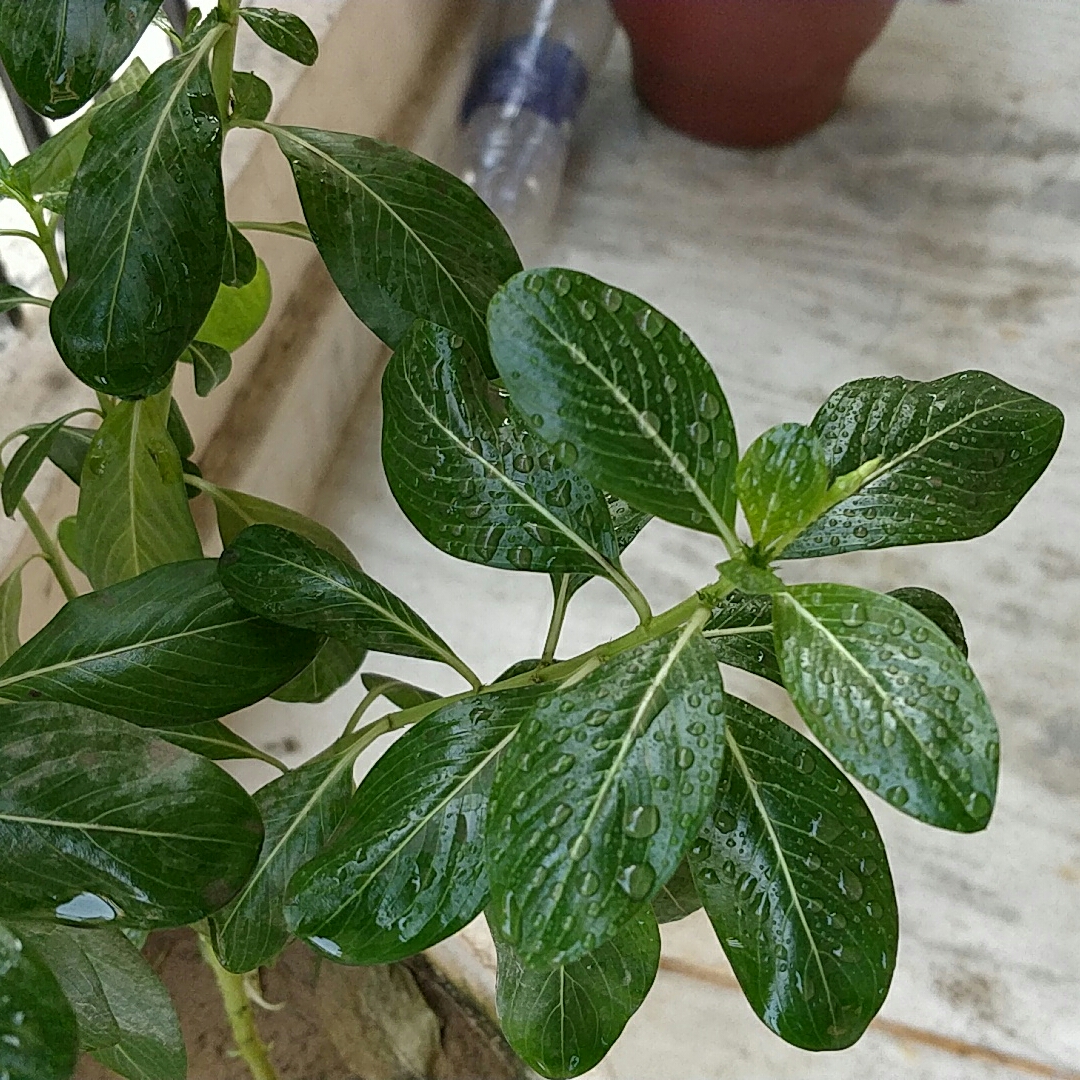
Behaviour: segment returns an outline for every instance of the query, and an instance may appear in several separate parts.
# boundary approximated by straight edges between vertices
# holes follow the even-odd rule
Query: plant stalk
[[[245,988],[243,976],[231,973],[221,966],[207,939],[201,933],[198,938],[202,957],[213,972],[230,1026],[238,1054],[246,1064],[254,1080],[278,1080],[276,1071],[269,1057],[267,1048],[260,1038],[254,1022],[254,1010]]]
[[[570,575],[563,574],[559,578],[555,594],[552,614],[541,657],[541,664],[545,665],[550,663],[554,660],[554,656],[565,620],[569,599],[569,593]]]
[[[64,287],[66,276],[59,254],[55,239],[55,223],[51,225],[46,219],[44,210],[36,201],[28,200],[23,205],[33,220],[38,236],[38,244],[46,260],[57,293]]]
[[[211,64],[211,78],[222,124],[225,125],[229,116],[234,58],[237,33],[237,17],[234,11],[238,5],[224,2],[220,6],[221,11],[230,19],[224,32],[214,46]]]
[[[299,222],[236,221],[231,224],[242,231],[258,231],[279,234],[311,241],[311,235],[307,226]]]

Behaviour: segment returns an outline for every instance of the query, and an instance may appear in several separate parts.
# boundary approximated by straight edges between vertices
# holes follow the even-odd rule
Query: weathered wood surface
[[[591,103],[547,262],[575,266],[645,295],[684,327],[713,362],[730,399],[744,443],[765,427],[788,418],[807,421],[826,392],[846,379],[887,372],[925,379],[979,366],[1057,402],[1073,421],[1080,395],[1080,9],[1069,0],[999,0],[957,5],[905,4],[857,75],[845,107],[821,132],[787,149],[752,154],[705,148],[662,129],[634,104],[621,45]],[[889,846],[903,914],[898,974],[880,1020],[858,1046],[841,1054],[811,1055],[786,1047],[760,1025],[742,999],[705,921],[697,916],[667,931],[664,967],[652,995],[597,1076],[616,1078],[966,1078],[1080,1077],[1080,463],[1080,445],[1070,429],[1056,463],[1014,517],[987,538],[961,545],[883,552],[791,567],[799,580],[844,578],[877,588],[919,583],[952,597],[968,626],[973,661],[996,708],[1003,735],[1001,795],[990,830],[972,839],[934,831],[873,802]],[[429,549],[397,510],[380,475],[377,395],[370,394],[324,490],[321,516],[354,546],[369,571],[419,608],[484,676],[540,649],[547,615],[548,587],[544,579],[470,567]],[[631,549],[626,563],[657,606],[676,601],[709,578],[721,552],[711,539],[653,523]],[[608,586],[593,583],[574,601],[564,654],[630,627],[627,606]],[[346,717],[353,695],[348,691],[311,714],[279,709],[261,720],[263,737],[293,735],[308,752]],[[491,957],[482,933],[474,927],[452,948],[480,983],[489,978]],[[456,689],[454,676],[379,657],[377,666]],[[733,675],[729,685],[767,705],[776,698],[749,676]]]

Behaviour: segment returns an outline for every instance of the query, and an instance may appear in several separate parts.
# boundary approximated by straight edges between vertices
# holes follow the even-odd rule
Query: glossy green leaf
[[[930,382],[914,382],[897,377],[856,380],[837,389],[823,405],[811,425],[824,446],[834,480],[876,460],[856,488],[784,550],[783,558],[798,558],[901,545],[969,539],[987,533],[1007,517],[1050,462],[1062,435],[1063,415],[1056,407],[983,372],[965,371]]]
[[[288,942],[290,936],[283,909],[288,883],[294,872],[320,852],[343,817],[353,793],[352,776],[356,753],[326,753],[283,775],[256,791],[254,797],[265,825],[265,838],[258,864],[248,881],[230,904],[209,920],[214,949],[222,965],[232,972],[246,973],[272,961]]]
[[[701,908],[702,903],[696,888],[688,860],[684,859],[679,865],[674,874],[661,889],[652,902],[652,909],[657,921],[662,924],[681,920]]]
[[[266,119],[273,105],[273,96],[271,88],[263,79],[251,72],[234,71],[232,79],[232,91],[233,103],[231,120],[250,120],[261,121]]]
[[[459,662],[444,641],[407,605],[367,575],[299,535],[274,525],[254,525],[242,532],[219,559],[219,577],[227,592],[244,608],[273,621],[317,633],[372,650],[438,661],[457,667]]]
[[[75,483],[80,484],[82,471],[86,456],[96,433],[96,429],[68,426],[63,426],[53,437],[50,443],[48,453],[49,460]],[[43,429],[45,425],[35,425],[35,430]]]
[[[49,454],[53,443],[63,428],[67,420],[85,410],[75,410],[47,424],[37,425],[26,432],[26,438],[17,450],[4,470],[0,489],[4,511],[9,517],[13,516],[23,495]]]
[[[266,760],[265,754],[219,721],[213,720],[195,724],[189,724],[174,728],[149,728],[151,733],[173,744],[212,760]]]
[[[633,912],[651,901],[675,871],[712,803],[723,738],[724,695],[717,664],[699,632],[700,622],[693,621],[684,628],[617,655],[576,684],[545,699],[500,760],[492,790],[488,850],[493,905],[500,929],[527,965],[537,967],[571,963],[610,939]]]
[[[366,647],[327,638],[319,647],[311,663],[292,680],[271,695],[277,701],[316,703],[326,700],[353,678],[367,655]]]
[[[188,458],[195,450],[194,440],[183,414],[175,398],[171,398],[169,402],[166,426],[169,435],[181,458]]]
[[[493,765],[542,694],[537,688],[521,688],[457,701],[427,716],[388,749],[361,784],[333,841],[312,861],[301,868],[293,878],[285,914],[292,930],[322,952],[346,963],[389,963],[423,950],[462,928],[482,910],[489,894],[483,858],[488,791]]]
[[[72,515],[61,519],[57,526],[57,541],[63,553],[76,568],[82,570],[81,559],[78,550],[77,521],[76,516]]]
[[[35,110],[50,118],[67,117],[91,99],[108,81],[136,45],[160,5],[160,0],[102,0],[92,3],[63,0],[0,0],[0,57],[19,95]]]
[[[103,1064],[130,1080],[184,1080],[187,1074],[186,1052],[178,1020],[167,991],[138,949],[120,931],[109,928],[90,929],[23,921],[18,924],[19,932],[33,942],[58,979],[77,1016],[80,1048],[91,1052]]]
[[[811,1050],[839,1050],[857,1041],[884,1001],[895,966],[899,919],[885,848],[869,811],[856,790],[820,750],[796,731],[750,704],[728,697],[724,759],[715,805],[689,857],[698,892],[748,1001],[762,1020],[787,1042]]]
[[[13,181],[25,192],[37,198],[49,209],[63,213],[70,188],[91,138],[91,126],[103,105],[138,90],[150,75],[149,71],[141,59],[134,56],[125,71],[96,97],[95,104],[82,115],[48,138],[45,142],[15,164],[12,170]]]
[[[267,622],[236,606],[217,580],[217,563],[211,559],[165,565],[106,589],[74,599],[0,667],[0,700],[46,699],[90,707],[149,727],[194,724],[221,717],[260,700],[286,683],[313,659],[318,637]]]
[[[193,365],[196,394],[201,397],[206,397],[219,385],[227,379],[232,369],[232,359],[230,353],[216,345],[201,341],[194,341],[188,346],[183,358]]]
[[[262,41],[273,49],[304,65],[310,66],[317,60],[319,52],[318,42],[309,27],[296,14],[272,8],[244,7],[238,13]]]
[[[250,340],[263,324],[268,314],[272,300],[272,284],[266,264],[257,257],[255,275],[247,284],[237,287],[221,284],[209,312],[194,336],[198,340],[232,353]]]
[[[760,551],[781,548],[819,515],[830,482],[829,465],[822,446],[813,430],[801,424],[787,423],[775,426],[764,433],[747,449],[736,469],[736,489],[753,537]]]
[[[0,315],[24,304],[39,304],[44,302],[39,298],[35,297],[23,289],[3,281],[0,285]]]
[[[428,319],[463,336],[485,364],[488,356],[485,314],[489,300],[501,284],[522,266],[504,227],[471,188],[452,175],[408,151],[365,137],[298,127],[270,127],[291,166],[308,227],[334,282],[356,315],[389,346],[395,349],[416,318]]]
[[[257,257],[253,247],[241,231],[230,223],[228,227],[221,279],[221,284],[234,288],[238,288],[248,284],[254,279],[257,271]]]
[[[255,804],[239,785],[215,764],[120,720],[71,706],[34,702],[0,708],[0,856],[6,869],[0,885],[0,912],[44,914],[74,923],[114,923],[139,927],[180,926],[198,920],[225,904],[246,880],[258,855],[263,830]]]
[[[651,515],[634,509],[624,500],[616,498],[605,493],[604,497],[611,517],[618,551],[620,556],[651,520]],[[593,576],[588,574],[572,574],[568,575],[552,575],[553,588],[557,597],[564,577],[567,601]]]
[[[622,579],[612,521],[602,495],[586,481],[558,463],[552,453],[532,436],[501,394],[488,383],[479,364],[460,338],[434,324],[418,321],[404,338],[386,370],[383,381],[383,463],[390,488],[408,518],[430,542],[455,557],[505,569],[595,573]]]
[[[959,614],[945,597],[931,590],[919,587],[903,587],[889,591],[889,595],[909,605],[936,624],[959,650],[964,657],[968,657],[969,651],[965,633]]]
[[[978,831],[988,824],[996,793],[999,744],[997,727],[982,689],[961,653],[935,623],[898,598],[849,586],[817,584],[797,586],[774,598],[775,637],[784,683],[801,715],[815,735],[849,772],[904,812],[933,825],[964,832]]]
[[[544,971],[525,968],[510,944],[500,937],[492,922],[497,954],[496,1006],[501,1028],[510,1045],[526,1063],[544,1077],[560,1078],[577,1076],[594,1067],[605,1056],[645,998],[655,978],[659,965],[661,942],[656,920],[647,908],[633,915],[611,940],[576,961]]]
[[[11,1080],[70,1080],[77,1060],[78,1040],[75,1016],[55,976],[35,949],[10,928],[0,923],[0,1075],[5,1075]]]
[[[749,671],[775,683],[782,684],[774,640],[772,620],[772,601],[770,595],[750,595],[735,591],[713,607],[710,617],[703,630],[703,634],[720,662]]]
[[[188,506],[180,455],[167,429],[168,390],[154,398],[116,404],[99,427],[88,451],[81,476],[78,521],[78,547],[84,570],[96,590],[135,576],[153,567],[170,562],[199,558],[203,550]]]
[[[735,510],[734,471],[737,458],[735,431],[725,398],[708,363],[681,329],[639,298],[577,271],[552,269],[519,274],[498,291],[488,311],[492,356],[513,401],[564,463],[638,509],[694,529],[722,533],[733,524]]]
[[[718,564],[717,568],[725,585],[733,586],[738,592],[752,596],[771,594],[781,591],[785,588],[784,582],[770,569],[754,565],[742,557],[731,559]]]
[[[0,664],[20,648],[19,630],[22,608],[23,591],[22,586],[22,571],[26,564],[25,560],[14,569],[0,585]]]
[[[55,345],[69,369],[92,388],[123,397],[139,397],[158,392],[167,383],[170,371],[209,311],[219,287],[226,235],[221,159],[222,134],[207,61],[207,48],[216,39],[209,35],[201,46],[158,67],[138,92],[111,104],[94,119],[91,138],[67,200],[65,231],[69,278],[52,305],[50,324]]]
[[[361,677],[364,686],[369,692],[378,689],[383,696],[399,709],[408,709],[437,699],[439,695],[390,676],[366,672]]]
[[[272,524],[298,534],[352,566],[359,568],[359,564],[349,548],[330,530],[315,520],[288,508],[256,496],[224,488],[211,487],[207,492],[214,501],[222,546],[229,547],[244,529],[256,524]]]

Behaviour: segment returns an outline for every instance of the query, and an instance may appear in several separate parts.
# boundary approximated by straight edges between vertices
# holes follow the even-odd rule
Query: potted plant
[[[664,122],[699,139],[737,147],[760,147],[786,142],[821,125],[838,107],[854,63],[879,35],[897,0],[664,0],[612,0],[617,13],[631,40],[635,85],[644,104]]]
[[[269,123],[270,90],[257,76],[233,71],[233,45],[242,23],[295,60],[314,61],[315,40],[296,16],[226,1],[178,38],[178,54],[151,75],[137,68],[100,93],[158,7],[130,1],[119,24],[89,5],[78,36],[40,14],[54,5],[0,0],[0,55],[27,102],[56,116],[100,95],[88,114],[22,162],[0,162],[0,193],[21,205],[58,288],[53,301],[7,289],[3,301],[45,304],[61,358],[97,395],[97,407],[24,429],[2,477],[3,508],[24,518],[69,600],[28,642],[18,642],[19,570],[0,586],[0,1071],[15,1080],[69,1078],[82,1049],[124,1077],[181,1080],[187,1067],[175,1020],[139,947],[151,929],[192,927],[224,998],[237,1049],[257,1080],[276,1075],[252,1016],[250,973],[272,964],[293,937],[342,965],[385,965],[420,953],[484,913],[498,948],[497,1014],[510,1045],[544,1076],[577,1076],[601,1059],[647,994],[659,964],[659,923],[704,907],[753,1009],[783,1040],[811,1050],[838,1049],[857,1041],[885,999],[897,954],[898,912],[888,858],[868,803],[958,833],[984,829],[994,808],[1000,747],[994,716],[970,664],[960,619],[943,596],[910,586],[885,594],[845,585],[784,583],[784,560],[981,536],[1005,519],[1050,462],[1063,430],[1059,409],[990,375],[970,370],[930,382],[865,378],[834,390],[810,424],[781,423],[741,449],[718,378],[684,332],[644,300],[578,271],[525,270],[497,219],[463,183],[413,154],[365,137]],[[339,537],[298,513],[201,478],[171,383],[190,376],[205,395],[229,375],[228,343],[242,340],[265,311],[265,274],[243,232],[263,228],[311,236],[343,297],[394,352],[384,376],[383,463],[393,494],[418,531],[445,553],[483,565],[551,577],[554,601],[543,651],[494,678],[479,675],[433,625],[369,576]],[[363,670],[364,692],[334,745],[291,771],[243,741],[223,721],[268,694],[299,701],[325,698],[378,652],[420,657],[458,672],[462,690],[447,697]],[[292,168],[306,223],[226,221],[220,167],[222,140],[236,127],[274,138]],[[717,575],[679,603],[655,613],[620,556],[653,515],[717,538]],[[574,656],[558,656],[569,600],[591,576],[608,580],[637,612],[637,628]],[[50,533],[24,499],[28,482],[49,460],[79,485],[78,514]],[[814,740],[724,690],[721,663],[785,686]],[[282,774],[250,796],[214,762],[244,755],[271,761]],[[224,554],[206,559],[188,507],[192,496],[214,501]],[[357,787],[355,759],[388,732],[406,730]],[[84,572],[94,590],[78,596],[67,564]],[[366,723],[365,712],[381,697],[395,708]]]

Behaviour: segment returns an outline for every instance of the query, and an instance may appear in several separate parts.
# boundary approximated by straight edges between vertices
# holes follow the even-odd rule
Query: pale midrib
[[[267,873],[278,854],[300,827],[331,785],[335,783],[345,769],[351,769],[364,745],[359,745],[354,752],[346,753],[312,794],[290,824],[288,828],[256,870],[236,898],[231,902],[229,914],[220,925],[219,935],[224,934],[246,899],[251,894],[259,880]]]
[[[442,431],[468,456],[479,463],[498,481],[523,502],[531,507],[599,566],[604,575],[616,580],[625,579],[616,567],[582,537],[541,504],[531,497],[501,470],[474,451],[434,413],[417,394],[410,380],[409,385],[414,399],[431,423]]]
[[[161,839],[172,839],[204,843],[223,844],[231,843],[228,839],[197,836],[128,827],[104,825],[93,823],[73,822],[13,814],[0,811],[0,820],[24,824],[93,832],[103,832]]]
[[[288,138],[323,160],[350,180],[365,192],[397,222],[413,240],[431,259],[476,317],[481,324],[485,324],[485,314],[477,309],[460,285],[455,277],[434,253],[416,230],[395,210],[393,206],[361,180],[361,178],[324,151],[295,134],[290,128],[267,125],[272,134],[284,133]]]
[[[151,161],[173,105],[184,90],[194,70],[202,61],[207,50],[220,35],[223,30],[210,33],[194,52],[190,63],[177,80],[175,87],[168,96],[151,133],[132,193],[129,213],[120,252],[120,257],[107,317],[104,350],[107,354],[110,347],[114,316],[117,309],[117,299],[125,265],[142,188],[145,183]]]
[[[137,576],[142,572],[136,518],[136,487],[135,480],[137,465],[137,450],[138,436],[144,404],[144,400],[140,400],[133,406],[131,431],[128,449],[128,467],[126,480],[128,519],[129,528],[128,537],[131,547],[129,564],[134,571],[133,576]]]
[[[772,622],[765,624],[757,624],[752,626],[724,628],[703,631],[703,637],[710,639],[732,636],[742,636],[765,632],[772,632],[774,627]]]
[[[0,690],[9,685],[15,685],[28,679],[51,674],[137,650],[203,635],[254,621],[257,617],[252,615],[237,620],[197,628],[162,637],[128,643],[113,649],[86,655],[44,667],[36,668],[26,672],[0,679]]]
[[[784,595],[802,614],[805,620],[820,632],[833,646],[866,680],[880,699],[883,712],[888,710],[892,696],[882,688],[872,674],[847,648],[840,640],[789,593]],[[920,750],[924,759],[931,764],[933,770],[966,810],[966,802],[961,792],[954,786],[949,775],[927,754],[924,744],[908,721],[903,710],[893,709],[894,713]]]
[[[828,1002],[830,1015],[835,1025],[836,1015],[832,996],[817,943],[808,923],[785,856],[769,815],[762,801],[757,787],[738,745],[728,727],[725,731],[725,740],[731,751],[756,808],[778,860],[778,864],[793,901],[793,905],[810,947],[822,981],[823,991]]]
[[[337,907],[332,914],[322,921],[324,924],[334,918],[344,909],[359,900],[387,866],[394,861],[414,838],[462,791],[482,772],[485,767],[501,753],[517,733],[518,725],[515,725],[492,749],[485,754],[477,766],[468,772],[432,809],[431,813],[416,822],[415,826],[407,832],[403,838],[376,867],[367,873],[363,884],[342,904]]]
[[[651,680],[621,741],[618,752],[606,772],[579,833],[584,836],[591,830],[600,814],[608,795],[640,734],[638,729],[642,718],[670,673],[673,666],[689,642],[709,616],[708,609],[700,609],[688,622],[658,670]]]
[[[574,355],[580,358],[585,367],[597,377],[616,400],[632,417],[640,430],[665,457],[669,466],[684,482],[706,514],[713,523],[721,537],[729,536],[731,530],[690,472],[679,460],[674,450],[636,408],[622,389],[610,380],[602,370],[592,363],[580,347],[560,337],[552,328],[541,322],[550,335]]]

